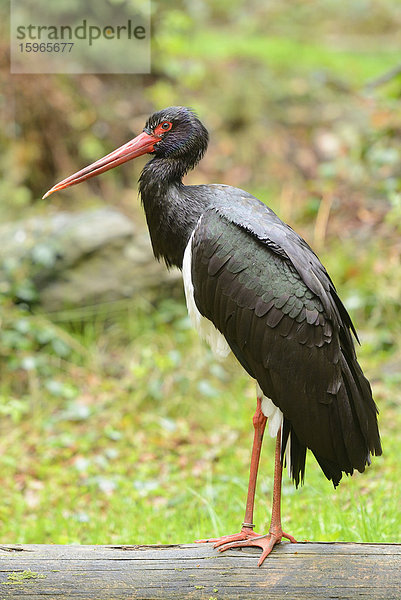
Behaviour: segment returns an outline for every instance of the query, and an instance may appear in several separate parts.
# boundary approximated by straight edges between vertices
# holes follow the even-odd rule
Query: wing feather
[[[350,331],[354,326],[336,293],[332,293],[334,286],[323,267],[304,241],[298,238],[297,246],[290,252],[287,246],[281,246],[278,240],[290,237],[292,230],[282,223],[282,232],[275,218],[272,222],[273,240],[269,239],[259,222],[250,223],[249,219],[241,226],[219,208],[211,208],[204,213],[192,237],[192,276],[195,302],[201,314],[213,322],[226,339],[241,364],[258,382],[263,391],[284,414],[286,437],[291,430],[294,441],[291,447],[292,477],[297,485],[304,476],[306,447],[312,450],[326,475],[337,485],[343,472],[352,473],[354,468],[363,471],[371,453],[381,453],[376,418],[376,409],[369,386],[357,362]]]

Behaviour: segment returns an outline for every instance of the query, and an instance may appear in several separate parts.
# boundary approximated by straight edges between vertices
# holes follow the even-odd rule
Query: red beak
[[[109,154],[58,183],[49,190],[43,197],[44,198],[55,192],[79,183],[100,174],[121,164],[144,154],[154,152],[154,144],[158,142],[162,138],[143,132],[136,137]]]

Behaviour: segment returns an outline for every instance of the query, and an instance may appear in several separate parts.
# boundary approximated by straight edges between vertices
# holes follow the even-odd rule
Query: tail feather
[[[314,453],[316,459],[327,478],[331,480],[336,488],[341,478],[343,472],[352,476],[354,468],[363,473],[366,466],[371,464],[371,455],[381,455],[382,451],[377,421],[378,410],[372,396],[371,388],[356,359],[355,353],[341,353],[341,370],[342,382],[332,404],[332,434],[337,456],[337,461],[326,458]]]
[[[331,457],[323,456],[311,449],[317,461],[327,478],[333,482],[334,487],[338,486],[343,474],[352,475],[355,469],[362,473],[371,462],[371,455],[381,455],[382,451],[377,421],[378,410],[372,396],[371,388],[357,361],[355,353],[346,353],[342,352],[340,360],[341,372],[341,383],[330,405],[330,434],[333,441],[333,448],[335,455]],[[296,486],[303,483],[305,470],[306,446],[300,442],[290,422],[284,417],[282,445],[282,461],[284,461],[287,441],[289,436],[291,441],[290,450],[290,467],[290,475]]]
[[[343,378],[346,385],[351,388],[353,405],[360,428],[362,434],[364,438],[368,452],[377,456],[382,454],[382,450],[377,422],[377,418],[378,410],[372,396],[371,386],[363,374],[362,370],[356,359],[350,362],[343,358],[342,365]]]
[[[289,473],[297,489],[300,484],[302,485],[304,481],[306,457],[307,447],[300,442],[288,419],[284,418],[282,435],[281,456],[281,462],[285,465],[283,466],[289,465]],[[286,445],[289,440],[290,442],[289,446]],[[289,451],[289,456],[286,455]]]
[[[342,469],[338,467],[338,466],[335,462],[321,457],[317,455],[313,452],[314,455],[318,463],[327,479],[333,482],[334,487],[337,487],[342,477]],[[351,471],[351,476],[354,471]]]

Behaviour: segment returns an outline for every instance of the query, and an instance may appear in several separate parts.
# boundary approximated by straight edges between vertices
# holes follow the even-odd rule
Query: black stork
[[[240,533],[200,542],[214,542],[220,551],[239,546],[257,546],[263,548],[259,566],[283,536],[295,543],[294,537],[282,531],[280,512],[282,469],[285,463],[296,486],[303,482],[307,448],[311,450],[325,475],[337,487],[344,473],[351,475],[355,468],[362,473],[372,456],[382,453],[377,422],[377,411],[369,384],[358,364],[351,332],[358,338],[351,320],[326,270],[308,244],[269,208],[246,191],[226,185],[183,185],[182,177],[200,161],[208,146],[208,131],[190,109],[178,106],[156,112],[148,120],[142,133],[121,147],[57,184],[45,196],[88,179],[143,154],[151,155],[140,176],[139,187],[155,257],[182,270],[188,310],[192,323],[219,356],[227,356],[231,351],[245,370],[257,382],[257,408],[253,418],[254,434],[245,517]],[[276,437],[274,480],[271,525],[266,536],[254,533],[253,514],[256,481],[262,441],[267,419],[269,435]]]

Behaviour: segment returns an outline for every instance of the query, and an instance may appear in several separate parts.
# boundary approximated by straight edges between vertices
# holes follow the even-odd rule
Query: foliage
[[[400,75],[379,81],[399,61],[400,4],[391,0],[293,2],[290,9],[284,3],[235,0],[177,0],[173,3],[153,2],[153,74],[146,76],[49,75],[26,77],[0,72],[0,102],[4,109],[0,131],[0,218],[16,219],[50,210],[39,197],[56,181],[124,142],[143,127],[144,118],[155,108],[177,103],[195,106],[213,134],[210,150],[188,183],[218,181],[245,188],[261,198],[307,238],[323,259],[356,323],[362,342],[360,359],[372,383],[380,409],[384,454],[366,473],[347,479],[333,492],[314,461],[309,459],[305,486],[297,491],[284,480],[284,526],[298,538],[365,541],[396,541],[401,528],[399,468],[401,411],[397,390],[401,382],[400,279]],[[44,315],[35,304],[35,290],[31,272],[19,263],[9,265],[9,283],[1,298],[0,469],[0,537],[4,542],[105,543],[135,543],[176,542],[235,531],[241,521],[246,490],[254,393],[253,385],[235,364],[218,364],[190,329],[183,304],[168,299],[136,298],[132,301]],[[111,199],[138,222],[133,193],[140,167],[127,166],[52,198],[52,210],[80,208]],[[266,438],[255,512],[259,529],[267,529],[274,442]],[[1,50],[7,52],[4,34]]]

